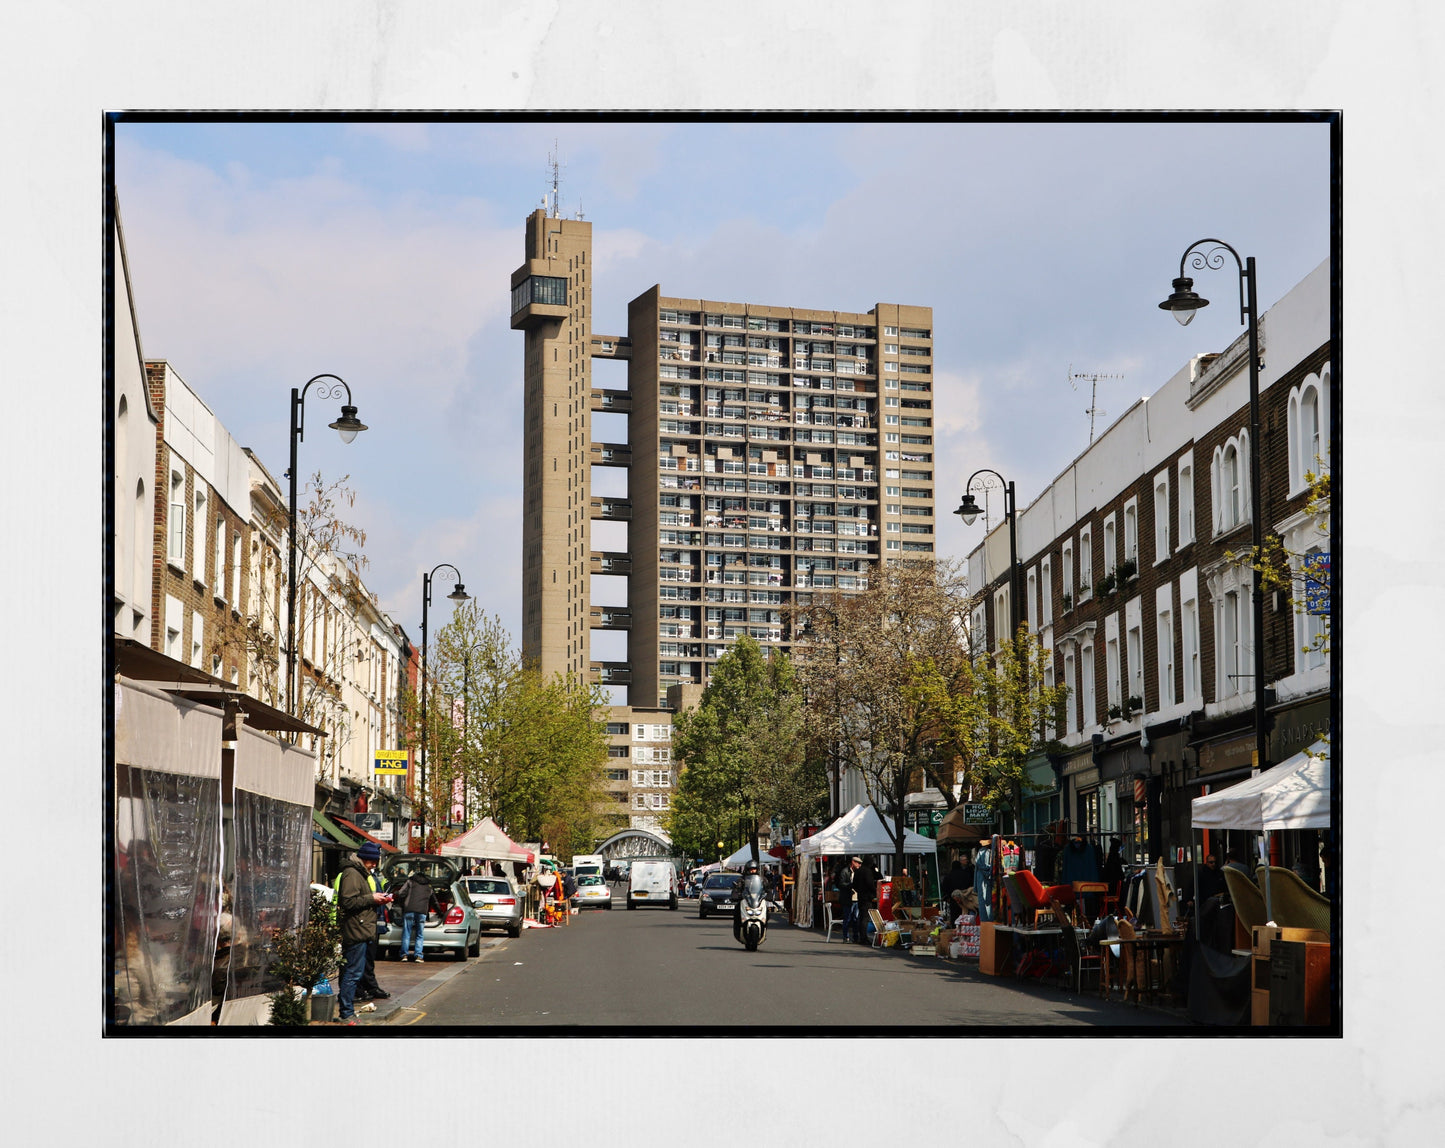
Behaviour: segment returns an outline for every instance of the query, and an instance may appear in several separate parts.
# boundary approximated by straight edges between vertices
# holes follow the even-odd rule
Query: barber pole
[[[1134,780],[1134,803],[1137,805],[1142,805],[1146,803],[1146,780],[1140,776],[1136,776]]]

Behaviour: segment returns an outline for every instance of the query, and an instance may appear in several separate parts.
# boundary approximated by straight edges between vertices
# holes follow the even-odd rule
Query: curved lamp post
[[[444,563],[437,566],[429,573],[424,575],[423,591],[421,688],[422,720],[421,760],[419,764],[422,818],[421,851],[425,850],[427,820],[426,781],[427,750],[428,734],[427,684],[428,610],[431,594],[432,577],[443,568],[452,570],[457,579],[452,593],[447,596],[450,601],[461,602],[469,599],[456,567]]]
[[[1233,247],[1221,240],[1210,238],[1191,243],[1181,258],[1179,277],[1173,279],[1171,295],[1157,306],[1173,313],[1180,325],[1188,325],[1196,311],[1209,304],[1193,291],[1193,279],[1184,275],[1186,263],[1194,270],[1217,270],[1225,266],[1225,251],[1235,259],[1239,271],[1240,315],[1248,330],[1251,536],[1256,561],[1262,553],[1263,527],[1260,455],[1263,447],[1260,437],[1258,319],[1256,268],[1254,257],[1242,259]],[[1252,614],[1254,713],[1257,769],[1267,769],[1268,727],[1265,707],[1264,604],[1262,580],[1256,570],[1252,578]]]
[[[297,521],[297,446],[304,438],[304,398],[311,386],[320,382],[316,392],[321,399],[339,398],[344,391],[346,402],[342,405],[340,418],[328,425],[338,431],[343,442],[349,444],[359,432],[368,429],[357,417],[349,386],[338,375],[320,374],[313,377],[301,388],[291,388],[290,452],[287,476],[289,480],[287,634],[287,688],[288,712],[296,716],[298,698],[296,684],[297,653],[295,636]]]
[[[982,511],[970,490],[975,479],[984,474],[993,475],[1003,485],[1005,493],[1005,515],[1009,528],[1010,554],[1009,589],[1011,625],[1010,641],[1016,636],[1022,619],[1022,600],[1018,590],[1018,569],[1016,525],[1015,487],[1013,481],[1007,481],[996,471],[985,468],[977,471],[968,479],[960,506],[953,512],[961,518],[965,525],[971,525]]]

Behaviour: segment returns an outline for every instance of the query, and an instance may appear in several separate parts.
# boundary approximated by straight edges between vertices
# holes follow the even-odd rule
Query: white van
[[[602,855],[574,855],[573,868],[574,877],[580,880],[584,876],[604,876],[605,860]]]
[[[674,864],[669,861],[634,860],[630,865],[627,895],[627,909],[634,909],[639,904],[659,904],[666,903],[668,908],[674,910],[678,907],[678,879]]]

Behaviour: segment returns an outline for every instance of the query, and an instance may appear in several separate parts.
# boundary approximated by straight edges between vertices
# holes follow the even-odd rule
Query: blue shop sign
[[[1331,560],[1330,552],[1321,551],[1307,555],[1307,570],[1314,570],[1321,575],[1320,581],[1306,574],[1304,581],[1306,612],[1311,615],[1327,615],[1331,612],[1329,603]]]

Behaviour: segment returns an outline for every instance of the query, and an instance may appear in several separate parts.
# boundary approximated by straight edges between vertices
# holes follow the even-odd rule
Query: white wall
[[[146,387],[142,352],[134,314],[123,237],[117,217],[112,236],[114,267],[112,304],[114,316],[113,344],[114,368],[112,410],[115,432],[112,502],[114,532],[111,539],[114,578],[113,627],[116,635],[149,644],[152,612],[151,577],[154,546],[154,494],[157,420]]]

